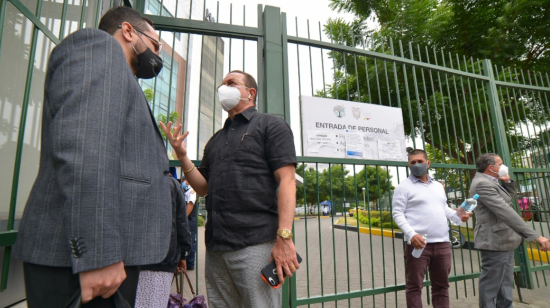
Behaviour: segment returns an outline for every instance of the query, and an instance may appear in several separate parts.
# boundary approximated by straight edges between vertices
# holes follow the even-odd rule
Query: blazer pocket
[[[510,228],[504,223],[502,222],[496,224],[491,227],[492,232],[496,232]]]
[[[145,179],[141,179],[125,176],[120,176],[120,180],[123,181],[129,182],[146,185],[150,185],[151,184],[150,180]]]

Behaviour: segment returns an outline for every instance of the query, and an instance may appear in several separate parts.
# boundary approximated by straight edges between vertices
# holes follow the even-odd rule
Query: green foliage
[[[339,19],[329,19],[324,26],[324,32],[333,42],[470,72],[482,74],[480,59],[491,59],[499,80],[542,83],[531,78],[543,78],[529,73],[524,70],[547,72],[550,68],[550,32],[548,28],[550,18],[548,1],[538,0],[494,1],[430,0],[331,0],[331,9],[355,14],[355,21],[349,22]],[[431,147],[433,162],[445,163],[472,164],[483,153],[496,151],[485,87],[481,84],[449,74],[410,67],[343,52],[330,52],[336,72],[333,82],[315,93],[319,96],[361,102],[366,102],[402,108],[405,134],[414,140],[421,136]],[[538,135],[526,136],[520,132],[521,124],[541,125],[550,121],[543,98],[532,92],[500,90],[498,94],[500,100],[510,147],[521,151],[527,148],[540,147],[542,138]],[[453,187],[464,182],[467,171],[456,170],[440,176]],[[368,30],[365,20],[374,17],[379,23],[380,29]],[[512,65],[510,70],[501,69]]]
[[[545,72],[550,69],[550,56],[547,51],[550,46],[550,32],[547,27],[550,23],[549,4],[547,0],[503,0],[481,1],[445,0],[331,0],[330,7],[334,10],[355,14],[355,20],[346,26],[363,27],[368,17],[377,20],[380,25],[380,29],[375,34],[381,37],[391,37],[398,40],[402,40],[405,47],[410,42],[455,52],[468,58],[489,58],[498,66],[508,66],[512,65],[521,69]],[[333,37],[337,35],[335,24],[339,24],[338,20],[329,20],[326,26],[332,26]],[[325,33],[330,33],[325,26]]]
[[[380,227],[380,220],[379,218],[375,218],[371,217],[370,221],[370,225],[373,227]]]
[[[359,215],[358,220],[362,223],[366,225],[369,225],[370,223],[368,217],[367,217],[363,215]]]
[[[373,227],[379,227],[382,225],[383,228],[391,228],[393,224],[394,229],[398,228],[396,223],[393,221],[392,217],[391,212],[387,211],[370,211],[370,220],[368,216],[367,217],[367,212],[360,212],[357,218],[360,222],[366,225],[369,225]]]
[[[297,204],[314,205],[325,200],[332,201],[333,207],[342,211],[344,192],[348,203],[354,207],[356,204],[355,200],[358,200],[358,206],[368,207],[363,205],[363,193],[362,188],[365,187],[365,202],[372,204],[376,208],[380,198],[385,198],[392,187],[391,182],[391,176],[387,168],[368,166],[355,173],[339,165],[334,165],[327,169],[317,171],[315,168],[309,167],[305,164],[299,164],[296,169],[297,174],[304,178],[304,185],[298,186],[296,192],[296,196]]]
[[[395,189],[391,183],[392,176],[389,173],[388,167],[372,166],[366,166],[355,175],[355,177],[351,176],[346,179],[347,191],[349,192],[353,192],[357,195],[359,199],[363,199],[363,188],[365,188],[365,200],[367,204],[374,203],[374,209],[379,209],[378,202],[384,195],[387,191]]]
[[[304,179],[304,184],[297,187],[296,192],[296,196],[297,204],[317,204],[317,173],[315,169],[311,167],[308,168],[306,164],[302,164],[297,166],[296,173]]]
[[[198,218],[197,223],[199,227],[203,227],[204,225],[204,218],[202,216],[198,216]]]
[[[166,124],[170,121],[173,123],[177,123],[175,122],[179,119],[179,115],[178,112],[174,111],[172,111],[168,117],[164,114],[158,114],[157,119],[156,117],[157,122],[162,122],[165,124]],[[166,141],[166,136],[163,130],[161,128],[160,130],[161,134],[164,140]],[[174,132],[174,124],[170,132]],[[149,90],[151,89],[147,89],[144,91]]]
[[[144,96],[145,94],[146,100],[150,103],[152,103],[154,100],[154,93],[152,89],[148,88],[144,90],[143,89]]]
[[[396,223],[394,222],[384,222],[386,223],[382,223],[382,228],[387,229],[385,228],[390,229],[397,229],[398,227]]]

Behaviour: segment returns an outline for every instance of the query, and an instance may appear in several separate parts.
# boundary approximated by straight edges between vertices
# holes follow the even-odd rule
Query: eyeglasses
[[[154,46],[156,54],[157,52],[159,55],[162,49],[163,45],[160,41],[150,36],[138,28],[134,26],[132,26],[135,31],[145,36],[151,40]],[[117,27],[122,28],[122,24]]]

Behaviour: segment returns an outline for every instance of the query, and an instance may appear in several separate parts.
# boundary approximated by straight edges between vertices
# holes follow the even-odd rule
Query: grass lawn
[[[342,217],[334,224],[345,225],[347,221],[347,225],[350,226],[357,227],[358,220],[354,217]],[[370,225],[359,222],[359,227],[369,228],[369,226]],[[402,231],[398,228],[394,228],[393,231],[400,232]],[[372,227],[370,228],[377,229],[382,229],[379,227]],[[393,230],[390,228],[384,228],[384,230]]]

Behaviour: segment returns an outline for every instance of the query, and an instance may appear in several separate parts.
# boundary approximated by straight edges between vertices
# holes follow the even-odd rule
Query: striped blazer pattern
[[[46,75],[42,121],[40,165],[39,172],[27,202],[22,219],[15,248],[15,257],[25,262],[48,266],[71,267],[74,273],[100,268],[121,261],[128,265],[157,264],[167,255],[170,237],[172,217],[170,190],[169,162],[163,140],[141,88],[126,61],[124,53],[119,42],[106,32],[96,29],[83,29],[68,36],[51,52]]]

